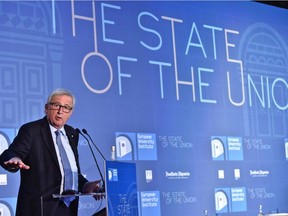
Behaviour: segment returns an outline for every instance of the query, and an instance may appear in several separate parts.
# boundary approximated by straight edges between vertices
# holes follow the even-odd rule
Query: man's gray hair
[[[68,96],[72,98],[72,102],[73,106],[72,108],[74,108],[76,101],[76,99],[74,95],[69,91],[65,89],[59,88],[54,90],[50,93],[50,94],[47,99],[47,104],[49,104],[51,102],[52,98],[53,97],[57,95],[64,95]]]

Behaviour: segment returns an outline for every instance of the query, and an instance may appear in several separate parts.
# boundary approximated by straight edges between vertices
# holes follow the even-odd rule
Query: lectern
[[[95,216],[102,216],[125,215],[129,215],[138,216],[138,200],[137,187],[136,164],[134,163],[114,161],[104,161],[105,178],[105,193],[96,193],[84,194],[78,193],[65,195],[59,194],[53,194],[54,199],[60,199],[73,196],[77,197],[90,196],[101,196],[105,197],[106,207],[92,215]]]
[[[105,171],[105,180],[106,202],[106,211],[107,216],[120,215],[130,215],[137,216],[139,215],[138,210],[137,181],[136,174],[136,164],[132,163],[115,161],[107,161],[104,163]]]

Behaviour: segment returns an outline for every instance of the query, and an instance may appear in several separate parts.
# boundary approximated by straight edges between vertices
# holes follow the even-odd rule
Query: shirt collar
[[[57,129],[50,124],[49,123],[50,130],[54,133],[56,132],[54,131],[60,130],[63,135],[66,135],[64,128],[65,127],[63,127],[59,129]]]

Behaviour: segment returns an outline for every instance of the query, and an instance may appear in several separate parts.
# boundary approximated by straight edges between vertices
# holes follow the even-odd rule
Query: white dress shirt
[[[77,175],[78,175],[78,171],[74,154],[70,145],[67,137],[64,128],[61,128],[61,140],[63,144],[65,150],[69,160],[72,171],[74,173]],[[60,191],[61,194],[63,192],[64,180],[64,172],[59,151],[58,146],[56,143],[56,134],[55,132],[57,129],[50,125],[50,128],[53,139],[56,152],[59,164],[62,177]],[[75,178],[73,180],[73,189],[77,190],[78,186],[78,182],[74,182]]]

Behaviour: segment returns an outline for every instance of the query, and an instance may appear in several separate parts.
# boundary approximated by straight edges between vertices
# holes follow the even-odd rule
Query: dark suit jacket
[[[18,197],[16,215],[19,216],[41,216],[43,212],[45,216],[60,215],[77,215],[78,203],[78,199],[74,200],[71,204],[68,210],[64,205],[64,203],[52,197],[53,193],[59,194],[61,182],[61,174],[57,157],[47,118],[45,118],[25,124],[20,128],[18,134],[13,141],[9,148],[2,153],[0,157],[0,164],[3,165],[3,163],[13,157],[19,157],[25,164],[30,166],[30,170],[21,170],[21,180]],[[78,145],[79,134],[71,126],[65,125],[64,128],[75,156],[79,174],[79,192],[83,187],[83,186],[87,181],[80,173],[77,145]],[[45,210],[41,213],[41,208]],[[69,210],[70,214],[66,214]]]

